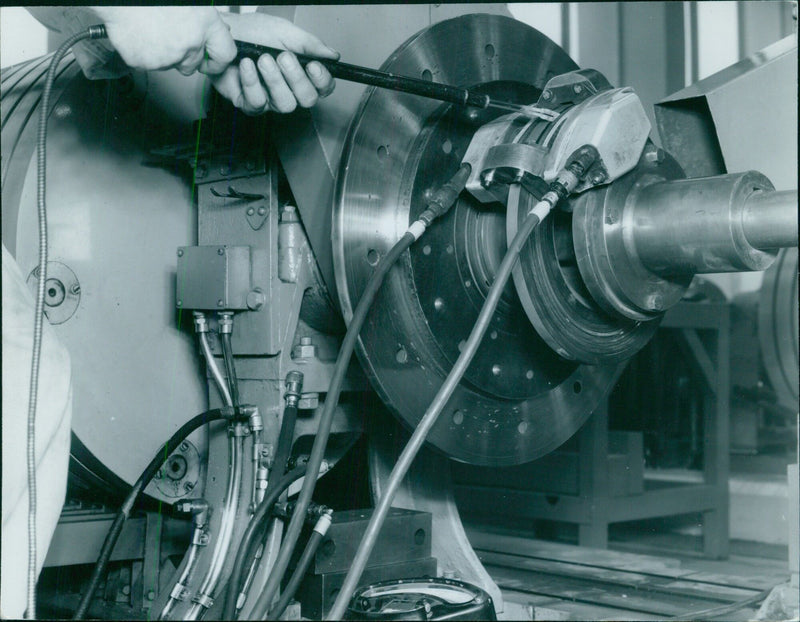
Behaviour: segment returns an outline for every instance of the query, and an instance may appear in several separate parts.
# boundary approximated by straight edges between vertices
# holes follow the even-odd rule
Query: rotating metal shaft
[[[776,192],[768,179],[760,173],[750,171],[706,178],[651,181],[647,174],[642,174],[636,182],[618,192],[609,191],[601,202],[590,201],[576,209],[579,226],[574,229],[576,250],[580,260],[581,275],[596,302],[608,313],[638,321],[654,319],[680,300],[695,274],[765,270],[772,264],[779,249],[798,245],[797,191]]]
[[[747,173],[660,183],[647,186],[636,194],[631,216],[631,235],[637,256],[649,270],[663,276],[758,270],[764,270],[773,262],[777,249],[797,245],[797,191],[775,193],[770,182],[761,173]]]

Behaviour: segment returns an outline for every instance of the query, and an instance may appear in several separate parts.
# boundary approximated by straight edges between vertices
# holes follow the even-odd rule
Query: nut
[[[292,349],[292,359],[303,359],[314,358],[316,355],[316,347],[312,342],[311,337],[302,337],[297,345]]]

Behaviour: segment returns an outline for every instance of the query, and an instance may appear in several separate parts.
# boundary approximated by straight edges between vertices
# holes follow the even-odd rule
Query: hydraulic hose
[[[233,401],[226,381],[221,372],[208,342],[208,327],[205,316],[202,312],[194,311],[194,318],[195,329],[198,335],[200,346],[208,368],[211,372],[212,376],[225,403],[230,406],[233,406]]]
[[[374,546],[395,495],[415,457],[444,407],[450,398],[472,360],[491,321],[503,291],[521,250],[533,230],[547,215],[560,198],[559,194],[551,189],[529,212],[511,243],[505,256],[498,269],[483,306],[467,341],[454,366],[414,431],[390,475],[385,490],[374,511],[344,582],[329,615],[331,620],[340,620],[344,614]],[[510,201],[512,192],[519,193],[519,186],[510,188]]]
[[[255,513],[251,519],[241,539],[229,581],[224,611],[222,618],[228,620],[234,620],[239,589],[243,573],[249,559],[253,557],[251,550],[258,540],[264,523],[272,513],[272,508],[279,498],[289,487],[293,483],[306,474],[308,468],[304,465],[295,468],[284,475],[273,485],[268,488],[267,495],[259,505]]]
[[[254,607],[252,617],[262,619],[271,605],[298,539],[316,483],[316,475],[320,469],[331,428],[335,409],[358,334],[365,320],[371,304],[385,277],[391,267],[416,239],[414,233],[406,232],[379,264],[370,279],[356,308],[339,352],[329,390],[326,396],[318,429],[312,448],[307,468],[308,475],[305,480],[298,499],[296,508],[288,527],[281,548],[266,585]]]
[[[220,336],[222,345],[223,355],[230,391],[230,395],[234,406],[238,406],[239,402],[239,392],[238,381],[236,375],[231,344],[231,334],[223,331]]]
[[[101,551],[85,592],[74,615],[73,619],[80,620],[84,617],[109,561],[115,545],[124,525],[140,495],[163,465],[167,459],[192,432],[201,426],[216,420],[229,418],[234,411],[230,408],[207,411],[197,415],[182,425],[158,451],[130,490],[118,512],[104,541]]]
[[[292,442],[294,438],[294,429],[297,422],[297,405],[303,385],[303,373],[291,370],[286,376],[286,407],[284,408],[272,470],[265,494],[271,498],[276,486],[281,487],[285,483],[283,475],[292,450]],[[272,506],[290,485],[286,484],[272,502],[266,505],[260,503],[250,522],[239,546],[230,581],[228,583],[228,595],[225,601],[225,619],[232,620],[235,613],[242,574],[246,566],[252,563],[252,556],[248,554],[253,540],[253,536],[272,510]],[[302,475],[306,471],[305,466],[294,470]]]
[[[279,599],[269,612],[267,618],[271,620],[278,620],[295,594],[331,524],[332,510],[328,510],[318,520],[305,548],[289,581],[282,592]]]
[[[35,590],[37,573],[36,522],[37,507],[35,437],[35,427],[43,326],[43,318],[48,255],[47,238],[46,194],[46,152],[47,122],[49,114],[51,94],[58,66],[62,59],[75,44],[86,39],[97,39],[106,38],[107,34],[104,25],[93,25],[86,30],[69,37],[57,50],[50,61],[41,98],[39,123],[37,137],[37,206],[39,249],[38,281],[35,308],[27,422],[26,463],[29,504],[27,525],[28,543],[27,605],[26,618],[36,619],[36,603]]]
[[[174,609],[179,603],[185,599],[190,585],[194,577],[194,572],[201,549],[208,544],[208,535],[206,531],[209,513],[209,505],[205,499],[194,499],[177,504],[178,510],[191,513],[194,527],[185,565],[181,574],[173,587],[168,600],[157,619],[166,620],[171,617]]]
[[[291,452],[298,412],[298,403],[303,381],[303,373],[292,371],[287,374],[286,383],[287,390],[285,396],[285,404],[272,470],[269,476],[268,488],[281,479],[284,475]]]
[[[412,223],[407,230],[375,268],[354,311],[340,349],[329,389],[326,396],[318,429],[309,458],[307,476],[304,481],[293,515],[286,532],[284,540],[269,578],[253,610],[253,617],[261,620],[270,608],[298,539],[311,500],[329,436],[334,415],[346,372],[359,334],[374,299],[386,275],[404,252],[423,234],[430,222],[451,207],[464,187],[471,171],[470,164],[463,164],[453,178],[438,191],[418,220]]]
[[[238,509],[242,475],[243,446],[244,440],[243,435],[236,433],[229,433],[229,453],[228,476],[221,521],[211,557],[211,561],[197,593],[193,599],[193,604],[186,615],[185,619],[190,620],[200,619],[213,604],[213,595],[222,572],[230,547]]]

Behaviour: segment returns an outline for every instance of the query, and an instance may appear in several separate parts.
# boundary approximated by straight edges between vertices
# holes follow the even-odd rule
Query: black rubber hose
[[[298,411],[297,406],[287,405],[284,409],[282,422],[277,443],[275,456],[271,473],[269,475],[267,490],[271,488],[273,483],[278,481],[284,474],[286,470],[287,464],[291,451]]]
[[[297,422],[297,406],[287,406],[283,410],[283,418],[281,422],[281,428],[278,434],[278,442],[275,452],[275,459],[272,465],[272,474],[270,478],[270,484],[275,481],[279,487],[283,484],[282,480],[291,451],[294,438],[294,429]],[[225,603],[225,620],[232,620],[236,610],[236,600],[239,596],[239,583],[246,567],[252,562],[252,555],[240,556],[242,549],[247,553],[250,546],[249,542],[246,547],[244,538],[236,554],[236,559],[231,576],[231,580],[228,584],[228,597]],[[268,484],[265,499],[270,496],[274,486]],[[259,514],[258,509],[251,520],[251,525]],[[306,471],[303,465],[301,475]],[[268,506],[265,511],[273,509]],[[272,505],[278,500],[277,496]],[[260,510],[263,503],[257,508]]]
[[[213,409],[197,415],[182,425],[158,451],[131,489],[120,508],[104,541],[101,551],[85,592],[73,617],[74,620],[82,620],[99,585],[116,543],[124,525],[140,495],[169,457],[194,430],[210,422],[226,418],[221,409]]]
[[[252,617],[256,619],[262,619],[270,607],[294,550],[298,538],[313,494],[342,386],[359,333],[375,297],[386,275],[399,258],[413,243],[416,239],[413,233],[407,232],[393,246],[376,268],[369,280],[354,312],[339,352],[329,390],[326,396],[318,430],[312,448],[307,468],[307,475],[277,558],[267,583],[254,607]]]
[[[238,408],[239,404],[239,388],[233,358],[233,354],[231,342],[231,333],[222,333],[221,336],[223,355],[233,406]]]
[[[46,193],[46,142],[51,93],[60,61],[75,44],[86,39],[99,39],[107,37],[104,25],[95,25],[70,37],[57,49],[50,61],[41,97],[39,125],[37,135],[37,205],[39,248],[39,263],[33,334],[27,427],[26,460],[29,503],[28,520],[28,565],[26,618],[36,619],[36,601],[35,594],[37,558],[36,543],[36,516],[37,508],[35,440],[35,427],[43,325],[43,317],[48,255],[47,238]]]
[[[313,530],[306,546],[290,579],[277,602],[268,613],[267,619],[272,620],[278,620],[283,613],[289,603],[294,597],[300,584],[324,537],[319,531]]]
[[[228,585],[227,595],[222,620],[233,620],[235,615],[237,598],[245,568],[251,563],[255,553],[254,549],[258,542],[262,533],[262,527],[271,515],[273,507],[280,497],[289,487],[294,482],[305,475],[307,471],[306,464],[294,468],[283,476],[275,485],[268,488],[267,494],[260,504],[250,521],[241,539]]]

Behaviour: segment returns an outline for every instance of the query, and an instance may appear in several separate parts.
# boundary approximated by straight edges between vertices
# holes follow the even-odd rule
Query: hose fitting
[[[246,406],[240,408],[240,409],[245,408],[249,409],[252,408],[252,412],[249,414],[248,421],[251,432],[257,432],[263,430],[263,421],[257,406],[246,405]]]
[[[441,217],[453,206],[461,192],[465,187],[472,169],[471,164],[464,162],[450,180],[437,190],[428,203],[425,209],[418,218],[427,228],[437,218]]]
[[[237,406],[223,406],[218,409],[222,418],[237,421],[241,421],[250,420],[254,413],[258,415],[258,410],[257,406],[249,404]]]
[[[182,513],[187,513],[191,514],[193,524],[197,529],[204,527],[208,521],[210,513],[210,507],[207,501],[202,498],[183,500],[175,504],[175,511]]]
[[[90,39],[102,39],[107,38],[107,34],[105,26],[106,25],[100,24],[89,26],[87,31]]]
[[[332,518],[333,510],[327,507],[324,512],[318,518],[313,530],[321,535],[321,536],[325,536],[332,523]]]
[[[303,373],[294,370],[289,372],[288,371],[285,381],[285,386],[286,390],[284,396],[286,407],[297,407],[302,390],[304,378]]]
[[[229,311],[222,311],[217,313],[218,318],[219,334],[231,334],[233,329],[233,312]]]
[[[193,315],[195,332],[199,334],[208,333],[209,331],[208,323],[204,313],[200,311],[193,311]]]

